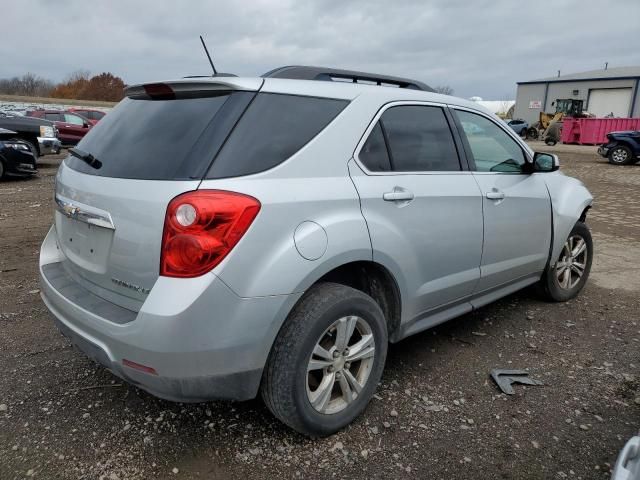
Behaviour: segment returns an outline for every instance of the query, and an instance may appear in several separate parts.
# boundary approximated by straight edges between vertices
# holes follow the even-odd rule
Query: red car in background
[[[106,114],[106,112],[99,110],[87,108],[79,107],[68,108],[68,111],[73,112],[79,114],[85,118],[89,120],[89,122],[93,125],[97,124]]]
[[[27,116],[42,118],[53,122],[58,130],[58,137],[63,145],[75,145],[80,141],[93,126],[90,120],[74,112],[59,110],[47,110],[43,109],[26,112]]]

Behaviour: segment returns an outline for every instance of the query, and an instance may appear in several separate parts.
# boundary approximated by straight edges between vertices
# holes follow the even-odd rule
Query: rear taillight
[[[199,190],[177,196],[168,204],[165,221],[162,244],[160,275],[174,277],[196,277],[208,272],[223,260],[246,232],[260,210],[260,203],[255,198],[238,193],[215,190]]]

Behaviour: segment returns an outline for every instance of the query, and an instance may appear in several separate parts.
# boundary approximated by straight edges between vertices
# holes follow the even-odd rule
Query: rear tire
[[[631,149],[623,145],[619,145],[612,148],[608,155],[609,163],[616,165],[628,165],[632,164],[636,162],[636,160],[632,153]]]
[[[296,305],[285,322],[274,343],[264,371],[261,388],[262,397],[267,407],[279,420],[304,435],[315,437],[330,435],[345,427],[361,414],[368,404],[382,375],[388,346],[387,331],[382,311],[373,299],[360,291],[347,286],[333,283],[321,283],[311,288]]]
[[[3,179],[5,175],[5,171],[4,164],[2,159],[0,159],[0,180],[2,180]]]
[[[546,269],[538,285],[542,296],[549,301],[562,302],[567,301],[577,296],[586,283],[590,272],[593,256],[593,243],[590,231],[585,223],[579,221],[575,225],[567,238],[558,258]]]

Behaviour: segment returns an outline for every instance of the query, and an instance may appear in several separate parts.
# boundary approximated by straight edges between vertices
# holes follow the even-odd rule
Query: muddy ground
[[[201,478],[214,479],[305,478],[547,479],[551,478],[606,479],[623,443],[639,429],[640,412],[639,372],[640,254],[640,166],[614,167],[598,156],[593,147],[535,145],[559,153],[564,171],[585,181],[597,200],[587,220],[594,233],[596,253],[591,280],[578,298],[565,304],[546,304],[527,290],[432,330],[417,335],[390,348],[382,385],[367,411],[348,429],[327,439],[312,441],[293,433],[272,418],[260,401],[185,405],[159,400],[122,382],[75,351],[56,330],[38,295],[37,250],[52,220],[53,178],[61,157],[44,157],[36,179],[0,182],[0,479],[33,477],[49,479]],[[516,387],[516,396],[502,396],[487,376],[496,367],[527,368],[545,387]]]

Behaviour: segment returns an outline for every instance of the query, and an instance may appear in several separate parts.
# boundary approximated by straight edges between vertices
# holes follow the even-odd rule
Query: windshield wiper
[[[76,148],[69,149],[69,153],[75,157],[83,161],[93,168],[100,169],[103,163],[97,159],[91,154],[87,152],[80,150]]]

